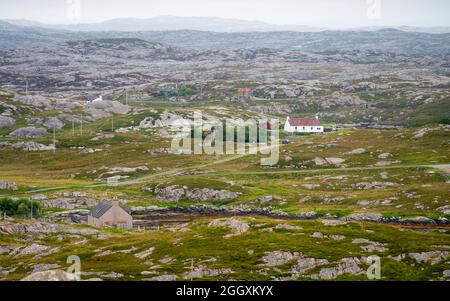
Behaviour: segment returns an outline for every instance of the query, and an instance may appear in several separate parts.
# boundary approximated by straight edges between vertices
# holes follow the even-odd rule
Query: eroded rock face
[[[27,127],[25,128],[21,128],[14,131],[10,133],[10,136],[14,137],[25,138],[36,138],[44,136],[47,134],[48,134],[46,129],[44,128]]]
[[[154,192],[157,196],[158,200],[173,202],[179,201],[183,199],[204,201],[217,200],[222,200],[233,199],[239,196],[240,194],[236,192],[232,192],[227,190],[216,190],[208,188],[199,188],[189,189],[186,187],[182,187],[175,185],[164,188],[155,188]]]
[[[68,273],[64,271],[60,270],[47,270],[49,271],[44,271],[32,273],[32,274],[22,279],[21,281],[78,281],[79,277],[74,274]]]

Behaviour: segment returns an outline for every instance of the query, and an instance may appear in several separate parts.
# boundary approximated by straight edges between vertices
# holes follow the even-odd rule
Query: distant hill
[[[279,31],[223,32],[192,30],[176,30],[104,31],[94,30],[90,31],[49,28],[38,26],[20,25],[23,21],[13,24],[0,21],[0,48],[13,48],[21,46],[60,44],[68,41],[81,40],[116,39],[137,39],[170,47],[200,50],[221,49],[244,49],[265,48],[286,50],[288,49],[306,52],[325,52],[330,53],[345,50],[371,50],[379,52],[386,52],[412,54],[447,54],[450,47],[450,33],[435,34],[416,32],[407,32],[394,28],[384,28],[376,30],[328,30],[313,32]],[[161,20],[167,21],[167,17]],[[108,21],[113,23],[117,21]]]
[[[32,21],[22,20],[6,20],[12,24],[23,26],[37,26],[46,28],[70,30],[75,31],[162,31],[185,30],[211,31],[214,32],[256,32],[279,31],[314,32],[325,30],[325,28],[294,25],[275,25],[259,21],[250,21],[233,19],[229,19],[213,17],[186,17],[164,16],[155,17],[146,19],[130,18],[123,18],[113,19],[98,23],[62,25],[51,25]]]

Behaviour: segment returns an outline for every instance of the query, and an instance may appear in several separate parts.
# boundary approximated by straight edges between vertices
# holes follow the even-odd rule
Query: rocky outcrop
[[[33,244],[26,247],[20,250],[20,251],[18,254],[18,256],[22,256],[33,255],[41,253],[49,249],[49,247],[45,245],[42,245],[33,243]]]
[[[47,131],[45,128],[25,127],[27,128],[21,128],[14,131],[10,133],[10,136],[14,137],[23,138],[36,138],[44,136],[49,133]]]
[[[41,201],[41,205],[45,208],[49,208],[70,209],[76,209],[83,208],[92,207],[96,206],[98,202],[96,200],[87,198],[58,198],[54,199],[50,199]]]
[[[147,249],[138,253],[134,254],[134,256],[140,259],[144,259],[151,255],[153,252],[155,248],[153,247],[151,247]]]
[[[33,269],[33,273],[45,271],[52,270],[59,268],[61,266],[58,264],[37,264],[32,266]]]
[[[42,96],[36,95],[23,95],[25,96],[20,95],[15,97],[15,100],[23,104],[36,107],[48,109],[53,109],[53,105],[51,101],[46,98]]]
[[[359,244],[364,244],[360,247],[363,251],[372,252],[384,252],[388,250],[388,249],[385,244],[377,242],[374,242],[367,239],[362,238],[352,239],[352,243]]]
[[[32,141],[28,141],[26,142],[20,142],[14,143],[4,142],[0,142],[0,148],[5,147],[9,147],[17,149],[20,149],[24,151],[45,151],[54,150],[54,145],[46,145],[40,144]]]
[[[315,268],[319,266],[325,265],[329,263],[328,260],[324,259],[319,259],[307,257],[305,257],[301,255],[297,262],[292,268],[292,272],[300,275],[306,273],[306,272]]]
[[[55,129],[61,129],[64,127],[64,123],[62,121],[55,117],[49,117],[51,118],[47,118],[46,120],[43,124],[43,126],[48,128]]]
[[[265,256],[262,257],[263,264],[261,265],[266,266],[270,266],[270,267],[283,265],[299,257],[299,253],[294,253],[283,251],[274,251],[272,252],[267,252]]]
[[[22,279],[21,281],[77,281],[80,279],[77,275],[65,272],[66,271],[58,270],[47,270],[49,271],[44,271],[32,273],[32,274]]]
[[[10,117],[2,116],[0,114],[0,128],[10,127],[14,125],[16,120]]]
[[[161,276],[156,276],[149,279],[151,281],[176,281],[178,277],[175,275],[159,275]],[[190,277],[193,278],[195,277]]]
[[[351,185],[352,189],[366,190],[369,189],[383,189],[389,187],[396,187],[400,186],[400,184],[391,182],[362,182],[354,184]]]
[[[332,158],[334,157],[328,158],[323,159],[321,158],[317,157],[313,160],[316,165],[320,166],[325,165],[329,165],[342,166],[343,164],[346,160],[341,158]]]
[[[249,224],[239,219],[235,218],[229,218],[225,219],[218,219],[211,221],[208,225],[208,227],[227,227],[234,231],[236,234],[240,234],[248,231],[250,228]]]
[[[345,258],[341,259],[339,263],[334,267],[321,269],[318,275],[312,275],[312,278],[315,279],[330,280],[335,279],[340,276],[345,274],[356,275],[362,274],[365,272],[358,266],[362,263],[358,258]]]
[[[145,129],[158,128],[163,127],[163,124],[160,119],[156,119],[152,117],[146,117],[140,122],[139,127],[141,129]]]
[[[363,154],[366,150],[363,148],[358,148],[346,153],[348,155],[354,155]]]
[[[253,112],[264,114],[287,114],[292,112],[292,108],[288,105],[278,104],[272,104],[270,105],[261,105],[253,106],[249,107],[249,110]]]
[[[111,168],[109,172],[106,173],[108,174],[124,174],[140,172],[144,172],[149,171],[149,169],[148,167],[144,165],[145,166],[139,166],[134,168],[122,167],[117,167]]]
[[[176,202],[185,199],[190,200],[205,201],[222,200],[233,199],[239,196],[241,194],[237,192],[233,192],[226,190],[216,190],[208,188],[197,188],[191,189],[184,187],[175,185],[162,188],[156,187],[153,192],[157,195],[157,199],[163,201],[172,202]]]
[[[0,181],[0,190],[17,190],[18,188],[16,184],[17,183],[12,182],[8,182],[1,180]]]
[[[227,268],[211,269],[203,265],[194,268],[194,270],[190,272],[185,275],[185,279],[201,278],[208,277],[213,277],[226,274],[230,274],[234,273],[231,269]]]
[[[117,101],[110,101],[104,100],[102,101],[95,101],[87,104],[85,111],[89,114],[95,119],[97,119],[106,117],[111,116],[110,113],[117,114],[127,114],[130,110],[129,106],[123,104]]]
[[[37,234],[66,233],[74,234],[87,235],[94,235],[99,233],[99,231],[94,229],[86,228],[74,228],[62,225],[43,222],[19,223],[14,223],[6,221],[2,221],[0,224],[0,232],[10,235],[19,234]]]
[[[430,252],[414,253],[409,253],[408,255],[417,262],[420,263],[427,263],[433,265],[434,265],[446,260],[450,255],[450,251],[428,251]]]
[[[355,221],[374,222],[380,222],[382,219],[382,215],[379,213],[354,213],[343,218],[344,221]]]

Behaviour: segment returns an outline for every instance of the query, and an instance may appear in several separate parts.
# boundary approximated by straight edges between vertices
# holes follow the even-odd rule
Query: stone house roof
[[[110,209],[115,205],[111,202],[107,201],[102,201],[91,211],[91,215],[96,218],[100,218],[102,216]],[[119,204],[119,205],[123,210],[129,214],[131,214],[131,209],[126,206]]]

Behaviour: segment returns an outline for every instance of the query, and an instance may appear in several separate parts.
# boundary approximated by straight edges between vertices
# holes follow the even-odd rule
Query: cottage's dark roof
[[[289,120],[288,121],[291,126],[321,126],[321,124],[319,120],[315,118],[289,118]]]
[[[106,201],[102,201],[91,211],[91,215],[96,218],[99,218],[106,213],[109,209],[113,207],[113,206],[112,202]],[[121,204],[119,204],[120,207],[129,214],[131,213],[131,212],[130,208]]]

